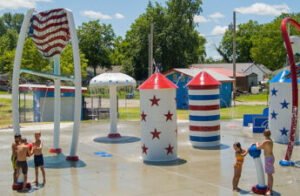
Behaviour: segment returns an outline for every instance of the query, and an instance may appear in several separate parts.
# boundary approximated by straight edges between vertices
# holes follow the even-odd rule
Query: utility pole
[[[236,105],[235,101],[236,97],[236,13],[237,12],[233,11],[233,76],[234,80],[233,85],[233,98],[234,108]]]
[[[149,41],[149,55],[148,59],[149,57],[148,73],[148,77],[150,77],[152,75],[153,71],[153,32],[154,26],[152,22],[150,25],[150,33],[148,37]]]

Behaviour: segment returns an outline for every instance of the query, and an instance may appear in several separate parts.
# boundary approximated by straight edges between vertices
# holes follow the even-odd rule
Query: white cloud
[[[115,18],[119,19],[123,19],[124,17],[122,14],[118,13],[116,13],[115,16]]]
[[[228,28],[228,26],[222,26],[219,25],[215,26],[211,33],[213,35],[223,35]]]
[[[224,18],[225,16],[219,12],[216,12],[208,16],[211,18],[214,19]]]
[[[282,13],[287,13],[291,10],[290,9],[286,4],[275,5],[271,5],[263,3],[255,3],[248,7],[244,7],[236,8],[235,11],[236,11],[243,14],[248,14],[265,15],[274,15],[276,16],[281,14]]]
[[[17,10],[15,9],[26,8],[36,8],[37,1],[38,2],[50,2],[53,0],[0,0],[0,10],[8,9]]]
[[[205,17],[199,15],[195,15],[193,19],[194,19],[194,22],[199,23],[205,23],[210,21],[210,20],[205,18]]]
[[[112,19],[112,17],[108,15],[103,14],[100,12],[98,12],[90,10],[86,10],[82,12],[82,16],[83,15],[89,18],[94,19],[101,19],[105,20]]]

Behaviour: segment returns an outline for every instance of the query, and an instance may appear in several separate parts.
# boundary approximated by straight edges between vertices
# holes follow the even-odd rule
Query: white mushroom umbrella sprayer
[[[91,91],[106,87],[109,87],[110,105],[110,131],[108,135],[108,138],[119,138],[122,136],[118,133],[117,128],[117,87],[128,86],[133,86],[137,85],[135,79],[125,74],[121,73],[103,73],[91,79],[89,86],[90,86]]]

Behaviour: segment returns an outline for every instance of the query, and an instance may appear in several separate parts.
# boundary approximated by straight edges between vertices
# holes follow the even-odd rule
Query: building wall
[[[256,86],[258,85],[258,81],[257,76],[255,73],[253,73],[247,76],[247,89],[250,93],[251,89],[252,86]]]
[[[176,91],[176,96],[177,108],[180,109],[188,109],[189,102],[188,97],[188,92],[187,83],[193,78],[188,77],[176,72],[174,72],[171,74],[166,76],[168,79],[178,86],[177,90]],[[220,89],[220,107],[222,108],[231,106],[231,101],[232,83],[230,82],[226,83],[222,83]]]
[[[176,96],[177,108],[180,109],[188,109],[188,91],[187,84],[191,79],[192,78],[188,77],[176,72],[173,73],[167,76],[166,77],[171,81],[178,86],[177,90],[176,91]]]
[[[54,118],[54,92],[50,91],[34,91],[33,94],[33,104],[34,118],[34,122],[53,122]],[[61,121],[73,121],[74,117],[74,105],[75,93],[69,92],[62,92],[61,95]],[[81,114],[81,118],[82,120],[82,116]]]
[[[264,74],[265,76],[264,72],[255,65],[253,65],[247,69],[243,74],[247,75],[251,75],[249,74],[253,73],[257,74],[258,83],[259,82],[264,80]]]
[[[247,91],[247,78],[245,77],[237,77],[236,80],[236,86],[237,90],[242,91]]]

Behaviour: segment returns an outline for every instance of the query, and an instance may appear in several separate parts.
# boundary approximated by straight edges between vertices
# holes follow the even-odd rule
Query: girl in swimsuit
[[[244,158],[247,154],[249,149],[245,150],[241,148],[241,144],[239,142],[235,142],[237,143],[234,143],[233,147],[235,151],[236,161],[234,165],[234,174],[232,182],[233,186],[233,191],[235,191],[237,192],[241,190],[238,187],[239,180],[241,176],[243,161],[244,163]]]

